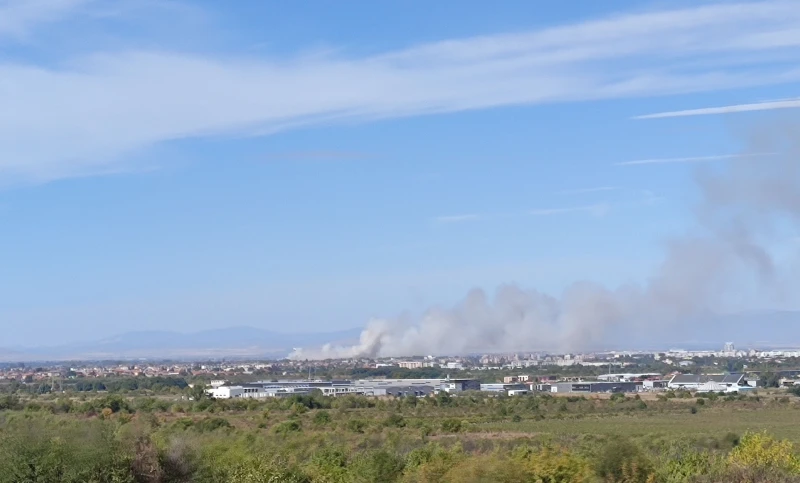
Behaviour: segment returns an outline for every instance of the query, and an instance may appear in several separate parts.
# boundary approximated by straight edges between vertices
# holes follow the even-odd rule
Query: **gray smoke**
[[[770,252],[774,244],[797,237],[800,220],[800,167],[795,129],[774,129],[753,135],[751,146],[753,152],[778,152],[776,156],[736,158],[717,170],[701,170],[696,177],[699,199],[695,212],[695,224],[687,233],[668,242],[663,263],[651,279],[641,286],[623,286],[614,291],[589,282],[577,282],[565,290],[560,299],[532,290],[523,290],[515,286],[500,286],[492,299],[480,289],[473,290],[455,307],[449,310],[432,309],[419,320],[373,320],[365,327],[358,344],[350,347],[325,346],[318,350],[296,351],[289,356],[296,359],[315,359],[440,354],[460,354],[483,351],[556,350],[565,352],[596,349],[611,335],[656,335],[683,328],[683,323],[709,314],[744,309],[748,301],[776,303],[790,291],[794,277],[780,277]]]

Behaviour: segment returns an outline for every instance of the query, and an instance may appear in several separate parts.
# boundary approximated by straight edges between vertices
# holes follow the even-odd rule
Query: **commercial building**
[[[525,384],[503,383],[485,383],[480,385],[480,391],[486,392],[509,393],[512,391],[529,390],[529,386]]]
[[[559,393],[622,393],[637,392],[641,390],[642,382],[626,382],[618,381],[612,382],[590,381],[583,382],[563,382],[555,383],[550,385],[550,392]]]
[[[448,379],[440,384],[440,390],[450,393],[454,393],[466,391],[481,391],[481,385],[478,380],[468,379]]]
[[[669,389],[679,389],[702,392],[736,392],[741,388],[750,388],[744,380],[744,375],[739,373],[732,373],[730,374],[704,374],[700,375],[690,374],[679,374],[672,377],[668,384]]]
[[[667,388],[670,380],[646,380],[642,382],[643,386],[643,390],[648,391],[653,391],[662,390]]]
[[[369,396],[393,396],[397,397],[412,396],[422,397],[442,391],[453,393],[471,390],[480,390],[480,381],[469,379],[437,379],[369,379],[350,381],[346,380],[330,381],[269,381],[233,386],[221,386],[212,388],[207,392],[211,397],[223,399],[232,398],[259,398],[288,396],[294,394],[310,394],[314,391],[319,391],[326,396],[362,395]]]
[[[247,385],[227,386],[220,386],[207,390],[207,393],[210,397],[218,399],[243,398],[258,398],[281,397],[286,397],[294,395],[303,395],[310,394],[314,388],[306,387],[265,387],[260,385],[248,384]]]

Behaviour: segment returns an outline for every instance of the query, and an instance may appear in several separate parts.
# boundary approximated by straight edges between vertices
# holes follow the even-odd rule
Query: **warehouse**
[[[588,381],[582,382],[567,382],[551,384],[550,391],[556,393],[620,393],[637,392],[641,390],[642,382],[610,382]]]
[[[480,384],[480,391],[486,392],[490,392],[507,393],[510,391],[529,390],[529,385],[525,384],[496,383],[486,383],[484,384]]]
[[[209,396],[216,399],[245,398],[257,398],[286,397],[294,395],[304,395],[311,394],[314,388],[308,387],[265,387],[261,385],[253,384],[246,384],[235,386],[221,386],[210,389],[206,391]]]
[[[739,373],[733,373],[729,374],[708,374],[704,375],[684,374],[679,374],[672,377],[668,384],[669,389],[680,389],[692,391],[707,392],[735,392],[742,388],[747,388],[749,387],[744,380],[744,375]]]
[[[455,393],[472,390],[481,390],[479,381],[472,379],[446,379],[379,379],[320,381],[264,381],[256,383],[229,386],[225,385],[213,387],[207,391],[210,397],[222,399],[235,398],[257,398],[278,397],[296,394],[310,394],[314,391],[319,391],[326,396],[362,395],[369,396],[393,396],[397,397],[412,396],[422,397],[440,392]]]

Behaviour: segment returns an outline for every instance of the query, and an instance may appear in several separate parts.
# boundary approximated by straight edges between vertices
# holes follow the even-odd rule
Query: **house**
[[[702,375],[686,374],[680,374],[674,375],[668,384],[668,388],[673,389],[682,389],[691,391],[708,392],[736,392],[741,388],[745,388],[749,387],[744,380],[744,375],[739,373],[733,373],[731,374],[706,374]]]

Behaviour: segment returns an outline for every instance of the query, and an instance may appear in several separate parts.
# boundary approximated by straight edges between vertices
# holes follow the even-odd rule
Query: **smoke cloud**
[[[611,290],[593,283],[579,282],[567,288],[560,298],[511,285],[498,287],[492,299],[483,290],[474,289],[456,306],[449,310],[431,309],[418,320],[371,320],[355,346],[345,347],[327,345],[319,349],[294,351],[290,359],[320,359],[437,354],[461,354],[483,351],[555,350],[566,352],[596,349],[612,335],[658,334],[682,328],[684,322],[709,314],[742,309],[741,304],[748,300],[775,303],[788,293],[789,281],[778,274],[770,249],[776,241],[797,237],[800,220],[800,166],[795,128],[773,127],[751,135],[749,152],[775,151],[782,154],[766,158],[741,157],[732,159],[720,168],[697,171],[696,177],[698,201],[694,211],[694,223],[685,234],[667,242],[663,261],[654,275],[645,283]]]

